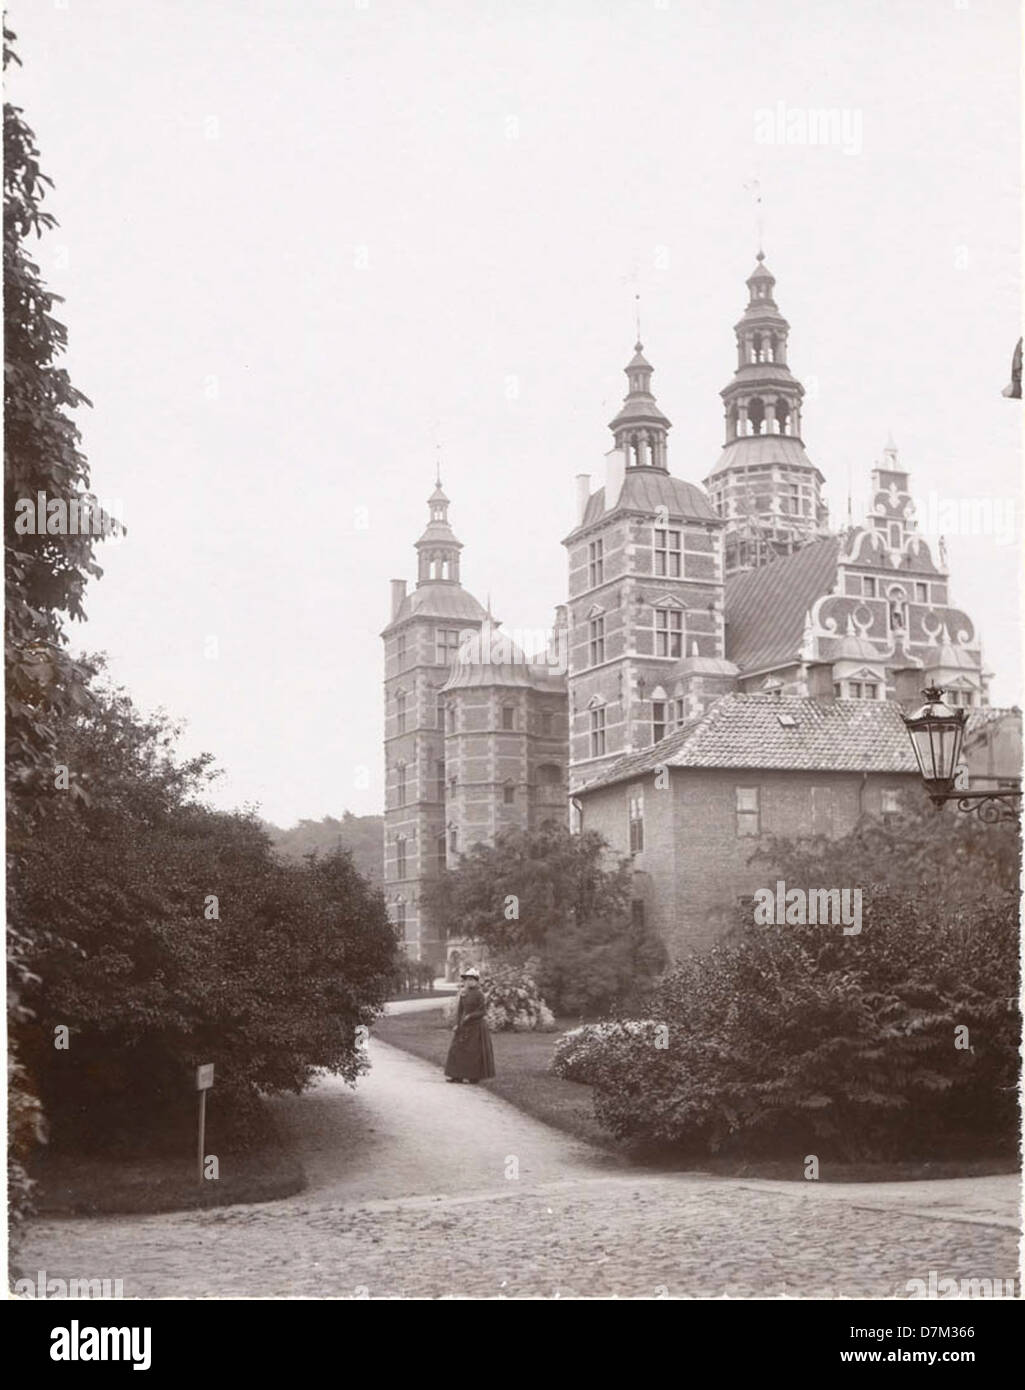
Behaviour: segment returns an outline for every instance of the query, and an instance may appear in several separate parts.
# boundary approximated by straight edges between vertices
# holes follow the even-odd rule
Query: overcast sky
[[[976,534],[946,534],[954,597],[981,629],[995,704],[1021,703],[1019,405],[1001,397],[1019,327],[1019,23],[1015,0],[500,0],[30,0],[9,0],[22,63],[8,89],[37,133],[60,227],[40,249],[45,279],[66,298],[73,379],[95,404],[80,420],[97,495],[122,505],[129,538],[104,550],[78,644],[109,653],[113,671],[145,709],[160,706],[188,721],[187,748],[213,751],[224,770],[218,804],[256,803],[272,821],[382,809],[381,642],[391,577],[414,577],[413,543],[425,524],[438,444],[467,586],[510,627],[543,627],[563,595],[574,474],[600,471],[634,338],[634,293],[660,404],[673,421],[668,462],[675,475],[700,482],[718,456],[723,436],[719,394],[736,364],[733,334],[759,239],[753,180],[762,187],[765,251],[791,331],[790,363],[809,391],[802,421],[807,452],[826,476],[834,520],[843,521],[849,479],[860,519],[872,466],[892,430],[919,497],[943,506],[978,498]],[[835,111],[835,138],[823,146],[796,143],[808,109]]]

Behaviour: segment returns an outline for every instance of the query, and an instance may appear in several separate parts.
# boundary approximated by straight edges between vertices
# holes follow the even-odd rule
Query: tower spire
[[[727,519],[726,572],[754,567],[824,534],[827,518],[820,492],[824,479],[805,452],[801,437],[801,417],[804,389],[788,367],[789,325],[774,299],[775,280],[759,244],[755,266],[747,278],[748,302],[735,328],[737,363],[733,378],[720,393],[724,407],[726,436],[721,456],[706,481],[719,514]],[[756,545],[744,536],[749,523],[760,537]]]
[[[431,582],[459,583],[459,556],[462,546],[452,531],[448,518],[449,500],[442,488],[440,480],[440,463],[436,467],[436,486],[427,501],[429,512],[428,524],[415,545],[418,555],[418,586]]]
[[[644,356],[638,315],[638,334],[633,357],[624,369],[628,379],[628,392],[618,413],[609,426],[613,433],[616,447],[625,454],[627,468],[645,467],[667,472],[667,433],[672,424],[658,406],[651,390],[652,366]]]

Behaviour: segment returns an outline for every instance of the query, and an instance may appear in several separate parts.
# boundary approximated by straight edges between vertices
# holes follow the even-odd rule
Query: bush
[[[552,1031],[556,1028],[554,1016],[542,997],[534,975],[535,962],[529,962],[524,966],[498,964],[488,967],[482,977],[481,984],[486,1004],[486,1021],[491,1032],[514,1031]]]
[[[429,991],[432,989],[436,972],[434,966],[429,962],[413,961],[401,954],[397,958],[389,986],[389,992],[395,995]]]
[[[662,939],[646,928],[636,926],[625,912],[611,912],[595,915],[581,923],[571,922],[548,933],[537,969],[540,986],[556,1012],[563,1016],[599,1017],[612,1012],[631,1012],[638,995],[667,966],[668,958]]]
[[[180,766],[173,757],[174,731],[163,719],[143,720],[123,693],[97,691],[93,708],[62,730],[65,757],[85,795],[75,800],[55,792],[52,809],[23,849],[18,878],[20,913],[39,929],[26,952],[24,1002],[32,1017],[19,1025],[20,1056],[45,1102],[55,1146],[116,1148],[141,1129],[164,1126],[195,1105],[193,1070],[198,1063],[214,1062],[218,1101],[245,1123],[259,1094],[304,1088],[323,1067],[353,1083],[368,1065],[358,1040],[386,998],[396,943],[381,894],[360,877],[344,850],[298,863],[277,861],[267,837],[252,816],[212,812],[198,802],[205,759]],[[60,1029],[66,1047],[54,1046]]]
[[[614,1021],[581,1025],[562,1035],[555,1044],[549,1066],[551,1072],[560,1077],[585,1084],[595,1084],[602,1072],[622,1048],[623,1044],[639,1038],[649,1045],[654,1045],[658,1024],[652,1020]]]
[[[617,1030],[595,1040],[583,1064],[595,1086],[596,1115],[615,1135],[644,1143],[669,1144],[687,1153],[790,1154],[811,1152],[836,1159],[936,1157],[1015,1150],[1017,1139],[1016,1087],[1020,1025],[1016,1005],[1017,926],[1012,900],[972,921],[924,919],[908,901],[885,894],[866,899],[861,935],[845,936],[833,926],[764,926],[672,971],[653,989],[647,1013],[668,1026],[668,1048],[657,1050],[646,1034]]]

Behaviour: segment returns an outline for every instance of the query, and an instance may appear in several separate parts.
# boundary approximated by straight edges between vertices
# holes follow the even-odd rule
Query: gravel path
[[[373,1072],[354,1091],[329,1076],[307,1095],[275,1101],[281,1124],[292,1132],[311,1183],[305,1193],[271,1204],[142,1217],[72,1218],[35,1222],[16,1262],[22,1271],[66,1278],[122,1278],[126,1297],[479,1297],[904,1296],[908,1279],[1017,1277],[1017,1184],[1011,1177],[908,1184],[797,1184],[645,1172],[546,1126],[478,1087],[448,1085],[437,1067],[372,1040]]]

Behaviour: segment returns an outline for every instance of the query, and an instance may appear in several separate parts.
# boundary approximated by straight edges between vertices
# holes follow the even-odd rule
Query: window
[[[406,853],[406,840],[404,836],[399,836],[396,843],[396,875],[398,879],[404,879],[406,876],[407,860]]]
[[[439,873],[444,871],[447,867],[447,861],[446,838],[444,832],[436,838],[436,866]]]
[[[396,697],[397,729],[400,734],[406,732],[406,697],[405,693],[399,693]]]
[[[830,838],[833,833],[833,795],[831,787],[819,785],[810,787],[811,833],[815,835],[822,835]]]
[[[862,577],[862,590],[863,596],[876,598],[877,594],[877,580],[873,577]]]
[[[862,687],[863,691],[863,698],[874,700],[878,698],[878,685],[874,682],[865,682]]]
[[[592,666],[603,663],[605,659],[605,618],[601,616],[591,620],[589,628],[590,650],[590,662]]]
[[[928,583],[919,582],[915,584],[915,598],[917,602],[928,603]]]
[[[652,705],[653,719],[652,729],[653,733],[653,742],[658,743],[666,734],[666,701],[654,701]]]
[[[506,782],[503,787],[503,803],[507,805],[514,805],[515,795],[515,789],[512,783]]]
[[[736,794],[737,836],[756,836],[760,834],[759,787],[737,787]]]
[[[445,765],[444,760],[439,759],[436,766],[436,798],[438,802],[444,802],[445,794]]]
[[[506,731],[513,730],[515,726],[514,721],[515,710],[512,706],[504,705],[501,711],[501,728]]]
[[[449,830],[449,849],[452,853],[457,852],[458,840],[458,832],[456,827],[452,826]]]
[[[591,756],[596,757],[604,755],[606,748],[606,711],[603,706],[590,711],[590,719]]]
[[[833,687],[834,698],[839,699],[843,698],[842,687],[841,682],[834,682]]]
[[[681,531],[662,528],[654,528],[654,552],[655,574],[662,576],[679,577],[681,573]]]
[[[404,937],[406,922],[406,905],[404,899],[398,898],[395,904],[395,924],[400,930]]]
[[[458,653],[460,641],[460,630],[438,628],[436,632],[436,663],[448,666],[454,661]]]
[[[631,902],[631,924],[635,931],[639,932],[643,931],[645,923],[645,905],[643,899],[633,899]]]
[[[861,683],[856,681],[848,681],[848,697],[852,699],[860,699],[862,691]]]
[[[397,636],[396,649],[396,654],[399,667],[401,669],[405,666],[406,654],[406,636],[404,633]]]
[[[683,697],[677,697],[671,702],[674,728],[678,728],[684,723],[685,715],[685,702]]]
[[[589,587],[593,588],[603,584],[603,539],[596,539],[589,544]]]
[[[656,626],[656,655],[662,657],[679,658],[682,653],[683,614],[679,609],[659,609],[655,610]]]
[[[397,770],[397,806],[404,806],[406,803],[407,787],[407,771],[405,763],[399,763]]]
[[[543,736],[551,736],[553,728],[553,715],[551,711],[543,711],[541,714],[541,732]]]
[[[892,814],[899,811],[899,793],[897,789],[891,788],[883,788],[881,794],[881,810],[883,814]]]
[[[630,794],[628,803],[629,813],[629,844],[631,853],[636,853],[642,851],[644,846],[643,827],[643,794],[640,790]]]
[[[443,696],[439,693],[436,698],[436,725],[438,729],[444,730],[445,726],[445,704]]]

